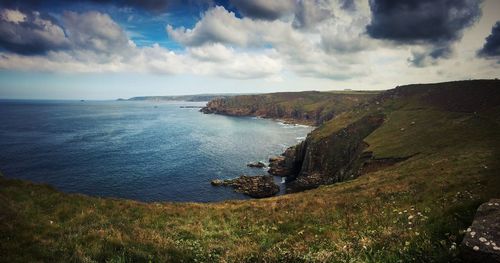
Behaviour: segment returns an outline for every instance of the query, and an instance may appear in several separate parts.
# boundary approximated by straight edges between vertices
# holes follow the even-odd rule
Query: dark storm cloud
[[[481,15],[480,0],[400,0],[396,1],[390,0],[370,0],[370,6],[372,13],[372,18],[371,22],[367,27],[367,32],[372,38],[390,40],[403,44],[428,44],[438,47],[430,54],[435,58],[449,54],[447,48],[452,42],[461,38],[463,29],[467,28],[476,22]]]
[[[221,3],[217,3],[213,0],[139,0],[77,0],[73,1],[61,0],[48,0],[44,1],[40,0],[5,0],[0,3],[0,6],[14,8],[26,8],[28,9],[55,6],[64,6],[73,5],[81,3],[90,3],[107,5],[111,5],[119,7],[130,7],[145,10],[154,13],[159,13],[174,9],[189,8],[198,8],[202,9],[218,4],[224,4],[225,1],[221,1]]]
[[[292,14],[295,7],[295,0],[275,0],[271,1],[267,0],[230,0],[231,4],[235,6],[239,12],[245,16],[252,18],[267,20],[275,20],[286,15]]]
[[[0,9],[0,48],[15,53],[26,55],[35,55],[44,54],[50,51],[68,50],[77,51],[88,51],[98,54],[104,54],[126,52],[129,46],[128,39],[124,31],[113,21],[109,15],[94,11],[81,13],[71,12],[64,12],[61,17],[61,24],[59,24],[48,15],[44,15],[37,11],[32,11],[28,12],[15,9]]]
[[[500,59],[500,21],[499,21],[493,26],[491,34],[486,38],[486,42],[482,48],[478,51],[478,55],[482,57],[499,57]]]
[[[18,10],[2,9],[0,11],[0,47],[9,51],[22,54],[41,54],[51,50],[58,50],[68,48],[69,43],[62,28],[50,16],[44,16],[37,12],[23,12]]]
[[[198,9],[203,10],[214,5],[219,4],[224,5],[224,1],[219,2],[214,0],[124,0],[120,1],[114,0],[89,0],[93,2],[107,4],[111,4],[116,6],[120,6],[138,8],[154,13],[160,13],[168,11],[187,8],[188,9]]]

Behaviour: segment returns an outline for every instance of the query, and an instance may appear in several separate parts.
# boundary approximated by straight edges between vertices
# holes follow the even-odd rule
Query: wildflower
[[[456,248],[456,243],[453,242],[450,248],[450,250],[455,250]]]
[[[470,233],[471,237],[474,237],[476,234],[477,233],[473,231],[471,232]]]
[[[418,236],[421,234],[419,232],[415,232],[415,235]]]
[[[478,246],[474,246],[473,249],[474,251],[478,251],[479,249],[479,247]]]
[[[413,214],[412,216],[411,214],[408,218],[408,220],[410,220],[414,218]]]
[[[465,231],[470,232],[471,232],[471,228],[469,228]]]
[[[483,237],[481,237],[480,236],[479,241],[483,242],[483,243],[487,241],[487,239]]]

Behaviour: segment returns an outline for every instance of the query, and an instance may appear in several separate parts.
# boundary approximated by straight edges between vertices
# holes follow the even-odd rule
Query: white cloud
[[[325,78],[343,79],[364,74],[370,69],[361,70],[354,64],[359,64],[356,60],[362,61],[363,57],[352,54],[369,48],[369,40],[362,33],[368,21],[367,15],[353,17],[340,7],[339,3],[335,4],[326,1],[316,2],[322,5],[315,6],[305,2],[298,6],[306,10],[302,15],[301,22],[297,22],[297,18],[289,21],[281,20],[268,21],[245,18],[239,18],[233,13],[221,7],[210,9],[192,29],[167,27],[167,32],[171,38],[193,50],[193,55],[200,56],[194,47],[214,43],[240,49],[263,50],[271,48],[275,50],[285,69],[291,70],[297,74],[305,76]],[[339,13],[334,17],[330,14],[334,12]],[[223,52],[216,52],[223,56]],[[346,51],[351,54],[345,56]]]
[[[176,41],[186,46],[199,46],[208,43],[219,43],[238,46],[240,47],[263,46],[270,42],[276,36],[270,37],[274,34],[278,34],[277,38],[288,30],[287,24],[278,20],[272,21],[253,20],[248,18],[237,18],[233,12],[227,11],[224,7],[218,6],[207,11],[202,18],[192,29],[188,29],[181,27],[175,29],[169,24],[166,29],[169,36]]]
[[[297,6],[295,13],[295,17],[293,22],[293,26],[297,28],[311,29],[322,22],[327,20],[333,17],[333,10],[332,5],[329,1],[325,0],[301,0],[303,1],[298,1]]]
[[[4,9],[0,11],[0,16],[2,20],[16,24],[26,21],[27,16],[23,13],[18,10]]]

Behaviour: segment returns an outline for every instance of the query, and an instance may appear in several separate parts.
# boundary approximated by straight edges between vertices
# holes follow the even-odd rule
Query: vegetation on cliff
[[[316,91],[307,91],[303,92],[287,92],[253,95],[242,95],[230,97],[217,98],[209,102],[206,107],[201,110],[205,113],[214,113],[235,116],[256,116],[265,118],[282,119],[286,121],[311,125],[318,125],[332,118],[337,114],[347,110],[357,105],[365,103],[378,94],[378,92],[356,91],[318,92]]]
[[[500,196],[500,81],[465,81],[427,85],[411,85],[384,92],[366,104],[340,113],[310,134],[303,149],[305,161],[310,155],[314,160],[301,163],[300,171],[315,172],[323,177],[339,175],[322,167],[337,161],[338,152],[347,151],[357,160],[366,156],[371,162],[360,164],[358,178],[302,192],[264,199],[207,204],[187,203],[147,203],[60,193],[51,187],[22,181],[0,178],[0,262],[30,262],[34,261],[65,262],[262,262],[460,262],[458,245],[479,204],[491,198]],[[345,130],[349,136],[342,137]],[[296,177],[306,176],[305,172]]]

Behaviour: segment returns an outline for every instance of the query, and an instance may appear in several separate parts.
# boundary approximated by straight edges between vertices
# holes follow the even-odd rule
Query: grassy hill
[[[235,96],[238,94],[231,94],[225,93],[227,94],[199,94],[191,95],[157,96],[142,96],[134,97],[127,99],[117,99],[120,101],[151,101],[155,102],[170,101],[177,101],[200,102],[204,102],[212,100],[216,98],[229,97]]]
[[[186,203],[142,203],[133,201],[91,197],[59,192],[49,186],[4,178],[0,180],[0,262],[34,262],[38,261],[61,262],[213,262],[460,262],[458,255],[460,241],[479,204],[500,194],[500,81],[486,80],[403,86],[380,94],[369,102],[342,112],[313,131],[306,141],[327,151],[311,150],[311,154],[329,156],[353,148],[354,158],[370,151],[370,162],[360,166],[359,175],[354,179],[298,193],[258,200],[232,201],[210,204]],[[335,142],[334,138],[353,138],[349,135],[360,134],[355,123],[362,124],[372,116],[381,116],[383,121],[363,138],[363,148],[348,143],[335,146],[334,153],[320,145]],[[320,166],[310,171],[325,172]],[[348,137],[339,137],[344,130]],[[388,159],[398,160],[394,162],[382,162]]]

